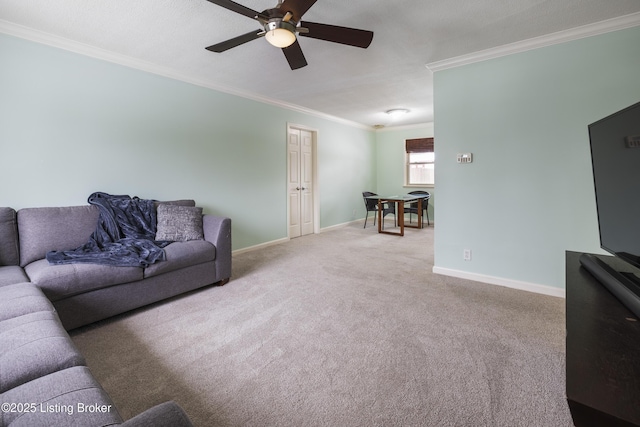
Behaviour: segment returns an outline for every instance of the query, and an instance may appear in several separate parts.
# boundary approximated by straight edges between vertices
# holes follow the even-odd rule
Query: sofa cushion
[[[0,266],[17,265],[19,264],[19,255],[18,236],[16,214],[14,209],[7,207],[0,207]]]
[[[165,247],[166,260],[149,266],[144,269],[144,277],[146,278],[206,262],[215,260],[216,252],[215,246],[211,243],[204,240],[194,240],[185,242],[174,242]]]
[[[4,403],[13,404],[33,404],[38,409],[32,412],[2,412],[2,426],[16,427],[110,426],[122,423],[122,419],[110,398],[94,378],[86,366],[78,366],[59,371],[36,379],[3,393],[0,400]],[[96,405],[91,408],[82,405]]]
[[[86,292],[119,284],[142,280],[143,276],[143,269],[138,267],[124,267],[96,264],[88,264],[82,263],[58,265],[50,265],[47,260],[42,259],[26,265],[25,270],[32,283],[38,286],[51,301],[55,301]]]
[[[4,392],[10,389],[45,375],[74,366],[84,365],[85,361],[62,326],[56,314],[52,312],[40,311],[9,319],[0,322],[0,387],[0,392]]]
[[[17,265],[8,265],[4,266],[0,266],[0,287],[7,285],[15,284],[19,283],[28,282],[29,280],[23,269]]]
[[[30,313],[39,311],[56,312],[50,301],[45,297],[41,290],[31,283],[19,283],[0,287],[0,321],[24,315]]]
[[[160,204],[157,208],[157,221],[156,240],[161,241],[179,241],[200,240],[204,239],[203,231],[202,208],[198,207],[192,207],[164,204]]]
[[[86,243],[91,235],[96,230],[99,212],[96,206],[86,205],[84,206],[61,207],[27,208],[17,211],[18,230],[20,239],[20,265],[24,267],[34,261],[45,258],[47,252],[54,250],[58,251],[74,249]]]

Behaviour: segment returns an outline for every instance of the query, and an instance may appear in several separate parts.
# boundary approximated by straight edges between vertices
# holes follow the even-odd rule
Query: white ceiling
[[[303,20],[371,30],[375,33],[371,46],[367,50],[301,37],[300,42],[309,65],[296,71],[290,69],[283,54],[261,38],[222,53],[208,52],[205,47],[258,28],[258,22],[203,0],[0,0],[0,19],[4,28],[22,26],[152,64],[194,81],[207,82],[210,86],[330,115],[368,126],[380,124],[391,126],[408,125],[433,121],[433,92],[432,75],[426,64],[626,15],[640,12],[640,0],[371,0],[318,0],[304,16]],[[278,0],[237,0],[241,4],[258,11],[274,7]],[[393,108],[408,108],[410,113],[394,122],[383,112]]]

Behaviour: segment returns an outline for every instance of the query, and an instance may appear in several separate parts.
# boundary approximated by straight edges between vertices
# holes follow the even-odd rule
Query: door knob
[[[296,191],[297,189],[298,191],[302,189],[300,187],[296,187]]]

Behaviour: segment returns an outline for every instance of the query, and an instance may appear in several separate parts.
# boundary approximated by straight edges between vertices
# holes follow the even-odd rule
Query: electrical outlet
[[[471,249],[464,249],[463,252],[463,259],[466,261],[471,261]]]

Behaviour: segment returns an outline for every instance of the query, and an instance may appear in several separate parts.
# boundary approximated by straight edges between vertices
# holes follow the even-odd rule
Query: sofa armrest
[[[207,214],[203,216],[203,222],[204,238],[216,246],[216,282],[223,280],[228,280],[231,276],[231,255],[232,251],[231,228],[231,218],[223,217]]]
[[[158,405],[149,409],[133,418],[120,425],[123,427],[193,427],[193,425],[186,414],[178,404],[172,401],[170,401]]]

